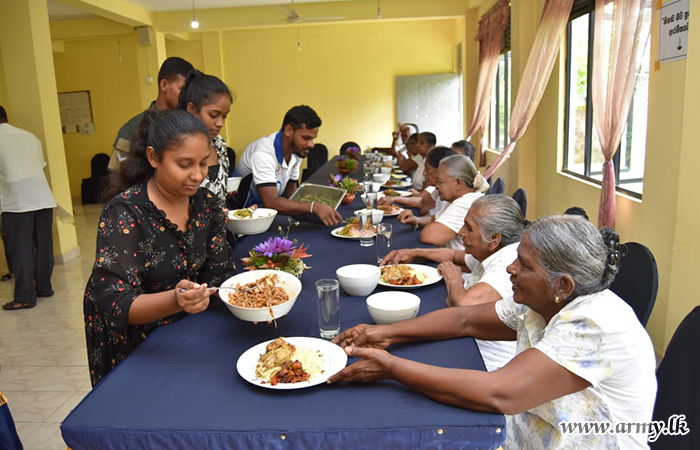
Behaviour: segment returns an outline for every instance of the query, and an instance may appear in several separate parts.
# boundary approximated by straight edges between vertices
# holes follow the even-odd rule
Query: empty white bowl
[[[410,319],[416,317],[418,313],[420,305],[420,297],[411,293],[400,291],[386,291],[369,296],[366,300],[369,313],[373,320],[378,324],[388,324]]]
[[[355,216],[359,219],[359,216],[360,212],[365,211],[370,211],[372,214],[372,223],[375,225],[381,223],[383,219],[384,215],[384,211],[379,209],[369,209],[365,208],[363,209],[354,211]]]
[[[392,170],[393,170],[392,167],[388,167],[384,166],[385,167],[381,167],[380,172],[384,174],[391,174]]]
[[[286,315],[292,308],[302,288],[300,280],[295,276],[283,271],[267,270],[256,270],[254,271],[247,271],[236,275],[226,280],[221,286],[232,287],[238,285],[244,285],[270,274],[277,274],[280,286],[286,291],[290,299],[286,302],[272,307],[275,320]],[[258,308],[247,308],[231,304],[228,299],[235,291],[226,289],[219,291],[220,296],[226,306],[233,315],[242,320],[250,322],[264,322],[272,320],[268,307]]]
[[[231,193],[237,191],[241,182],[242,178],[243,177],[229,177],[227,180],[227,192]]]
[[[366,264],[354,264],[341,267],[336,270],[336,275],[342,288],[348,295],[355,296],[367,296],[375,289],[378,284],[380,276],[380,270],[378,266]]]
[[[385,155],[387,156],[382,156],[382,161],[386,163],[391,163],[393,161],[393,157],[389,155]]]
[[[259,208],[253,211],[253,218],[238,218],[233,215],[234,210],[229,211],[228,221],[226,225],[229,230],[232,234],[250,235],[262,233],[268,230],[274,219],[277,214],[277,211],[273,209],[263,208]]]
[[[378,182],[384,184],[391,177],[390,173],[376,173],[371,176],[373,176],[373,180],[374,182]]]

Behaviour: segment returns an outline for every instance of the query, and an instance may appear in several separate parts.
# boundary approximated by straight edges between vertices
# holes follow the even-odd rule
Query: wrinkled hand
[[[388,196],[384,195],[386,196],[382,196],[378,201],[378,206],[393,204],[395,202],[395,198],[397,197]]]
[[[413,195],[411,196],[415,196],[420,195],[421,191],[416,190],[412,188],[407,191]]]
[[[408,209],[403,210],[398,216],[398,220],[402,223],[406,224],[413,225],[417,224],[418,220],[418,218],[414,215],[412,211]]]
[[[451,261],[444,261],[438,265],[437,269],[439,274],[441,274],[445,280],[446,285],[447,283],[458,281],[462,284],[462,270]]]
[[[395,265],[401,263],[410,263],[414,261],[416,257],[412,249],[401,249],[399,250],[393,250],[381,260],[380,266],[391,265]]]
[[[342,221],[342,216],[334,209],[328,206],[321,203],[314,203],[314,213],[326,226],[335,225],[341,221]]]
[[[327,384],[342,382],[371,382],[387,378],[390,372],[394,357],[384,350],[366,348],[350,347],[346,347],[345,350],[349,357],[361,358],[362,359],[345,368],[328,379]]]
[[[210,296],[215,292],[206,290],[207,284],[200,284],[187,280],[181,280],[174,289],[176,302],[184,311],[190,314],[196,314],[205,310],[209,304]],[[187,289],[187,292],[181,292],[180,289]]]
[[[394,131],[393,133],[392,131],[392,136],[393,142],[397,143],[399,141],[401,134],[400,136],[400,131]]]
[[[387,332],[386,334],[387,327],[380,325],[373,325],[361,324],[354,327],[347,329],[333,339],[332,342],[342,347],[352,346],[357,347],[364,347],[380,349],[386,349],[391,343]]]

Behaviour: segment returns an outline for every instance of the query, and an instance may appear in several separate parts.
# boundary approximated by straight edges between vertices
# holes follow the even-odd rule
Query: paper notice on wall
[[[89,91],[82,91],[78,92],[58,93],[60,114],[63,133],[71,133],[94,134],[94,128]]]
[[[659,62],[664,63],[675,61],[687,58],[687,52],[689,21],[689,0],[674,0],[662,3],[659,16],[659,41],[658,56]]]

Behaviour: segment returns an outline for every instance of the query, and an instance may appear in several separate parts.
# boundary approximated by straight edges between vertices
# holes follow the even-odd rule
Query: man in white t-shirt
[[[43,170],[46,163],[43,156],[41,142],[31,133],[8,124],[6,111],[0,105],[0,211],[2,211],[2,232],[5,238],[7,255],[16,279],[14,294],[14,300],[2,306],[4,310],[14,310],[32,308],[37,305],[37,297],[48,297],[53,295],[51,276],[54,264],[52,232],[53,210],[56,204]]]
[[[252,177],[247,205],[256,203],[275,210],[284,215],[295,215],[309,213],[315,214],[325,225],[335,225],[343,219],[335,209],[321,203],[313,202],[301,202],[288,199],[298,187],[301,162],[313,147],[322,121],[313,109],[305,105],[292,107],[285,115],[281,130],[251,143],[246,148],[235,171],[236,176]]]

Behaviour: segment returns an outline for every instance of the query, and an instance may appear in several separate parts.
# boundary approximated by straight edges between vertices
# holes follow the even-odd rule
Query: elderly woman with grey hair
[[[437,246],[460,250],[464,249],[462,241],[457,234],[461,228],[465,217],[469,208],[474,201],[482,196],[489,186],[486,181],[469,158],[463,155],[454,155],[441,160],[438,167],[436,177],[436,186],[442,206],[434,216],[415,217],[411,211],[407,210],[401,213],[398,218],[402,222],[423,228],[420,235],[421,242]]]
[[[503,195],[490,195],[481,197],[474,201],[464,219],[459,235],[464,245],[464,250],[455,250],[447,248],[426,248],[404,249],[389,252],[380,265],[409,263],[419,259],[426,259],[439,262],[438,271],[443,275],[448,294],[446,302],[448,307],[474,305],[484,303],[494,303],[500,299],[512,296],[513,292],[509,274],[506,269],[517,258],[517,249],[526,223],[518,204],[510,197]],[[488,371],[497,370],[506,364],[515,356],[516,346],[513,341],[488,341],[476,340]]]
[[[438,401],[469,409],[507,414],[505,449],[552,449],[575,448],[646,449],[648,429],[629,424],[648,424],[651,419],[656,389],[654,352],[649,337],[630,306],[608,289],[618,269],[619,239],[615,230],[605,229],[600,232],[589,222],[574,216],[553,216],[536,221],[524,232],[516,259],[508,268],[513,284],[513,297],[496,302],[436,311],[417,318],[389,325],[359,325],[345,331],[333,340],[344,347],[348,355],[361,359],[330,378],[328,382],[368,382],[381,379],[394,379]],[[471,370],[458,370],[426,365],[395,357],[383,350],[393,344],[425,340],[449,339],[471,335],[486,340],[517,340],[518,354],[502,369],[487,373]],[[592,421],[615,428],[618,433],[565,432],[579,424]]]

